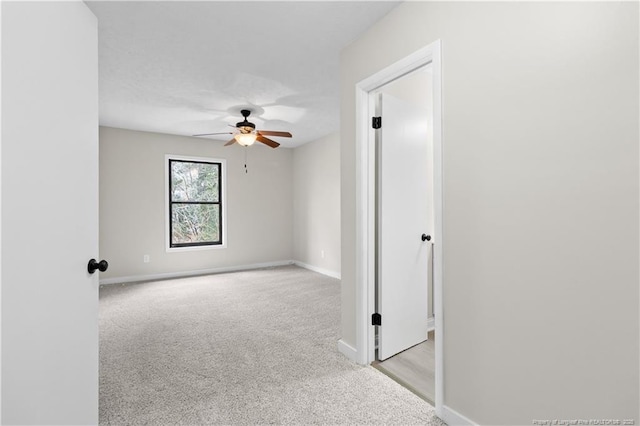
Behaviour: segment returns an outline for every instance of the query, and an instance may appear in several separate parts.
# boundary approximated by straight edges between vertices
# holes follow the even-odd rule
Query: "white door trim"
[[[370,118],[375,115],[375,106],[370,92],[420,67],[431,64],[433,84],[433,104],[434,182],[434,260],[433,269],[435,325],[437,331],[435,341],[435,360],[436,364],[435,381],[435,414],[442,418],[443,410],[443,321],[442,272],[443,210],[442,139],[441,64],[441,41],[437,40],[356,84],[356,359],[359,364],[366,365],[374,361],[375,353],[374,328],[370,320],[375,310],[375,158],[374,130],[370,126]]]

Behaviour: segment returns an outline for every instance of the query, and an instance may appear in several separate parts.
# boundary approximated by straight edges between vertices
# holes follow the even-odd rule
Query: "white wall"
[[[315,141],[308,143],[293,150],[293,252],[295,260],[322,272],[336,277],[340,276],[340,146],[339,133],[334,133]]]
[[[119,277],[135,277],[287,261],[292,260],[292,151],[287,149],[274,149],[258,144],[249,148],[236,145],[224,147],[224,142],[196,138],[101,127],[100,132],[100,256],[110,262],[109,270],[101,275],[102,279],[115,279]],[[167,253],[165,247],[165,154],[221,158],[227,159],[227,248]],[[150,263],[143,263],[144,254],[150,255]],[[246,150],[248,173],[243,170]]]
[[[481,424],[531,424],[533,419],[639,419],[638,228],[639,207],[638,124],[638,4],[626,2],[594,3],[515,3],[404,2],[341,53],[341,93],[342,340],[355,347],[355,83],[435,40],[442,39],[443,73],[444,225],[444,405]]]

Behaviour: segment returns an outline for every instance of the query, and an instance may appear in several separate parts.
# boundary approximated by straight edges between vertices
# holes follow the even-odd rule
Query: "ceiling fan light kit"
[[[243,109],[241,113],[245,120],[236,123],[236,127],[239,132],[235,136],[224,145],[227,146],[236,143],[246,147],[252,145],[256,140],[264,144],[273,148],[277,148],[280,144],[264,136],[292,137],[292,134],[288,132],[263,130],[256,130],[254,123],[249,122],[247,118],[251,114],[251,110]],[[220,134],[234,134],[229,132],[222,133],[197,134],[192,136],[208,136]]]
[[[256,141],[257,135],[253,133],[241,133],[234,136],[235,141],[239,144],[246,147],[251,145]]]

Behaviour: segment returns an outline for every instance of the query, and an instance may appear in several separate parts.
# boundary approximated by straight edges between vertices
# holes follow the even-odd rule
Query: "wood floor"
[[[373,366],[422,398],[433,404],[435,400],[435,334],[432,330],[428,336],[428,340],[410,348],[382,362],[377,361],[372,364]]]

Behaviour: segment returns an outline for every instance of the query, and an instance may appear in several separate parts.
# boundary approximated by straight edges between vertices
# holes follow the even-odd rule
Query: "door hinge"
[[[372,128],[375,129],[380,129],[381,127],[381,117],[372,117]]]
[[[372,325],[377,326],[381,326],[381,314],[377,313],[373,313],[375,314],[372,314]]]

